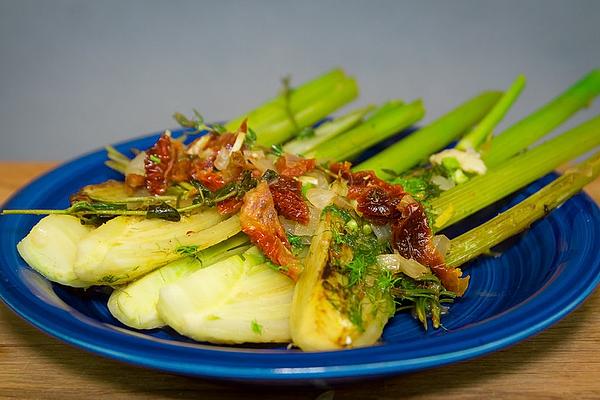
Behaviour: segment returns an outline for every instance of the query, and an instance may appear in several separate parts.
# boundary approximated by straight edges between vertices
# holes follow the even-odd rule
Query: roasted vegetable
[[[20,255],[29,265],[50,280],[68,286],[81,287],[91,286],[76,275],[73,268],[77,253],[78,242],[89,233],[92,228],[81,224],[78,218],[67,215],[49,215],[40,220],[31,230],[25,238],[21,240],[17,246]]]
[[[329,206],[324,212],[316,234],[313,238],[303,272],[295,288],[290,317],[290,325],[293,342],[303,350],[309,351],[332,350],[372,345],[378,341],[385,325],[394,312],[394,301],[390,291],[392,287],[391,274],[377,265],[377,257],[383,250],[383,245],[378,242],[374,234],[361,226],[349,211]]]
[[[179,333],[197,340],[216,343],[271,342],[286,342],[290,341],[289,315],[294,286],[293,281],[275,270],[257,248],[253,247],[241,255],[235,255],[206,268],[201,269],[174,283],[166,286],[161,290],[157,308],[160,316],[165,322]]]
[[[182,217],[179,222],[171,222],[160,219],[148,219],[124,216],[114,218],[92,231],[79,242],[74,270],[79,279],[96,284],[116,285],[126,283],[182,256],[176,251],[180,246],[193,245],[202,250],[236,235],[241,229],[238,216],[234,216],[226,219],[213,209],[209,209],[200,213]]]
[[[164,321],[159,317],[156,307],[160,291],[163,287],[180,279],[200,269],[236,254],[241,254],[249,248],[248,239],[244,234],[239,234],[207,249],[199,251],[195,245],[177,247],[177,252],[185,257],[171,262],[124,286],[115,288],[108,301],[108,307],[112,315],[125,325],[138,329],[148,329],[157,328],[165,325]]]

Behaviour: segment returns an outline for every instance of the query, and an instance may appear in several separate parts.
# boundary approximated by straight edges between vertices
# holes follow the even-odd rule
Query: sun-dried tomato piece
[[[332,163],[329,167],[330,171],[343,177],[346,176],[351,173],[351,163],[347,161],[343,161],[345,162],[340,162]]]
[[[392,224],[392,245],[404,258],[411,258],[424,265],[430,267],[432,271],[440,280],[446,289],[456,292],[458,295],[462,295],[468,286],[469,277],[462,278],[462,271],[457,268],[446,267],[443,256],[435,248],[432,241],[433,234],[429,226],[428,220],[423,206],[418,203],[414,202],[407,204],[404,208],[402,217]]]
[[[176,150],[172,143],[171,137],[164,133],[158,140],[147,152],[144,163],[146,180],[146,187],[149,192],[154,195],[163,194],[166,190],[169,184],[169,175],[176,159]]]
[[[362,188],[360,194],[356,196],[357,201],[357,205],[356,209],[366,218],[371,221],[380,224],[385,224],[392,220],[399,218],[402,214],[398,206],[400,204],[402,197],[392,196],[382,188],[375,186]]]
[[[275,207],[279,214],[288,219],[296,221],[306,225],[309,221],[310,217],[309,209],[302,196],[301,183],[295,179],[285,176],[281,176],[268,186],[269,187],[274,201]]]
[[[222,215],[230,215],[235,213],[241,209],[243,202],[241,199],[235,198],[230,198],[217,203],[217,211]]]
[[[213,192],[221,188],[226,184],[223,178],[218,172],[214,172],[209,170],[200,170],[198,171],[194,171],[192,175],[193,178],[203,184],[208,189]]]
[[[305,174],[311,171],[315,168],[316,164],[316,159],[308,159],[287,153],[285,153],[276,160],[275,166],[278,173],[283,176],[292,177],[297,177]]]
[[[232,152],[229,157],[229,161],[223,170],[217,171],[214,166],[214,163],[219,151],[225,148],[231,149],[237,136],[231,133],[226,133],[219,135],[211,133],[208,142],[202,144],[202,148],[199,152],[196,157],[191,160],[189,167],[188,175],[192,178],[200,182],[213,192],[221,188],[227,183],[235,181],[245,169],[253,169],[254,167],[247,162],[243,155],[239,152]]]
[[[459,296],[463,295],[468,287],[470,276],[462,277],[462,270],[459,268],[455,268],[449,267],[445,264],[440,264],[438,265],[430,266],[431,269],[434,275],[438,277],[445,288],[455,293]]]
[[[190,175],[195,179],[197,179],[196,175],[202,171],[213,171],[213,160],[200,158],[192,158],[190,166]]]
[[[173,182],[182,182],[190,180],[190,167],[191,161],[187,156],[186,158],[182,158],[175,162],[173,166],[170,178]]]
[[[403,197],[406,193],[401,185],[391,184],[377,177],[373,171],[361,171],[354,173],[344,173],[343,177],[348,181],[349,189],[348,198],[357,198],[360,193],[362,193],[362,189],[366,187],[376,187],[380,188],[384,191],[391,197]]]
[[[274,205],[273,198],[266,182],[262,182],[255,188],[246,193],[240,213],[240,219],[242,231],[248,235],[253,243],[258,246],[267,257],[274,263],[280,266],[286,266],[282,271],[293,279],[297,279],[300,272],[300,265],[291,252],[291,248],[284,230],[278,218],[277,212]]]
[[[339,175],[348,181],[348,198],[353,199],[357,201],[357,209],[364,217],[377,224],[385,224],[398,218],[402,215],[399,205],[405,193],[402,186],[390,184],[378,178],[373,171],[362,171],[354,173],[349,171],[350,163],[339,164],[338,162],[334,167]]]

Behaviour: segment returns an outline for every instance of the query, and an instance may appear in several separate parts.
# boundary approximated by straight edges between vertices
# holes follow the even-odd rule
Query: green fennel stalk
[[[425,159],[431,154],[443,148],[456,138],[483,118],[501,97],[501,92],[493,91],[486,91],[474,97],[435,121],[354,167],[355,170],[374,170],[379,177],[390,177],[383,169],[388,169],[399,173],[407,170]]]
[[[487,252],[490,248],[515,235],[529,228],[532,223],[546,216],[549,212],[563,203],[578,192],[588,183],[595,179],[600,173],[600,152],[596,154],[576,167],[565,172],[562,176],[558,178],[515,206],[473,229],[451,240],[449,252],[446,256],[446,264],[451,267],[457,267],[478,256]]]
[[[592,100],[600,94],[600,69],[595,69],[573,85],[553,100],[525,118],[510,127],[499,135],[493,138],[487,149],[482,152],[483,160],[489,168],[493,168],[501,164],[506,160],[519,152],[562,123],[580,109],[589,105]]]
[[[285,105],[288,101],[291,109],[299,109],[304,107],[311,102],[318,96],[324,94],[326,90],[330,90],[334,85],[348,78],[342,69],[338,68],[332,70],[298,86],[298,87],[291,90],[295,93],[288,100],[284,94],[280,94],[274,98],[267,101],[255,109],[245,113],[231,120],[225,125],[226,129],[231,130],[237,129],[243,120],[247,118],[252,121],[253,125],[260,126],[283,118],[287,118],[285,114]]]
[[[434,230],[438,231],[457,222],[532,182],[550,172],[561,164],[586,152],[600,144],[600,115],[522,154],[517,156],[482,175],[476,177],[443,193],[438,197],[431,200],[429,205],[431,214],[436,216],[433,226]]]
[[[316,99],[305,107],[296,111],[292,109],[293,121],[288,117],[278,121],[270,123],[266,126],[260,126],[255,129],[257,136],[257,143],[266,146],[282,143],[290,139],[303,128],[312,126],[342,106],[356,98],[358,94],[358,88],[355,79],[349,78],[336,84],[332,90]]]
[[[493,130],[504,117],[519,96],[526,84],[526,79],[524,75],[519,75],[487,115],[468,133],[459,141],[455,147],[460,150],[477,149],[487,138],[491,136]]]
[[[377,112],[362,124],[327,141],[319,145],[312,150],[306,153],[306,157],[315,158],[321,161],[340,161],[350,159],[358,155],[369,147],[390,136],[407,128],[422,118],[425,112],[422,102],[418,100],[406,105],[395,105],[386,107],[385,111]]]
[[[302,128],[311,126],[327,116],[337,109],[356,98],[358,91],[357,82],[352,78],[346,77],[341,70],[336,70],[331,73],[290,91],[277,97],[255,110],[229,122],[224,126],[228,130],[235,130],[244,118],[248,117],[248,124],[257,134],[257,143],[266,146],[282,143],[294,136]]]
[[[314,129],[313,136],[306,138],[297,138],[287,143],[283,146],[283,150],[289,153],[302,155],[313,149],[320,144],[360,124],[364,117],[373,110],[374,106],[369,106],[363,107],[324,123],[318,127]]]

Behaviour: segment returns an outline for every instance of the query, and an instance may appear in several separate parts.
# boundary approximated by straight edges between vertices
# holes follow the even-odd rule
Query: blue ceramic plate
[[[14,248],[40,218],[31,216],[9,216],[0,218],[0,295],[6,304],[25,319],[42,330],[71,344],[114,359],[179,374],[234,380],[271,382],[336,381],[397,374],[443,365],[483,355],[511,345],[544,329],[569,313],[591,293],[600,281],[600,256],[596,248],[600,242],[600,210],[588,197],[580,193],[526,233],[501,246],[502,255],[495,258],[483,258],[465,267],[471,278],[471,284],[464,298],[452,306],[449,314],[443,318],[444,329],[426,331],[408,314],[397,315],[386,327],[380,346],[336,352],[305,353],[280,346],[220,346],[193,342],[168,329],[137,331],[127,328],[110,316],[105,306],[108,293],[101,290],[82,291],[50,283],[28,267]],[[40,178],[22,190],[6,204],[5,208],[65,208],[68,203],[68,196],[85,184],[96,183],[118,176],[102,164],[106,160],[104,151],[97,151],[70,162]],[[517,202],[554,177],[548,176],[507,201],[477,215],[461,227],[485,220],[502,208]],[[125,153],[131,148],[148,148],[156,139],[156,135],[120,144],[116,147]]]

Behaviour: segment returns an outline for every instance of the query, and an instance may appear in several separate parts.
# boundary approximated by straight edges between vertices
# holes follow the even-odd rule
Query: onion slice
[[[128,164],[125,170],[125,176],[132,174],[136,174],[141,176],[145,176],[145,164],[146,152],[142,151],[137,154]]]
[[[406,259],[399,254],[393,253],[395,254],[385,254],[377,256],[377,262],[379,266],[395,273],[400,272],[414,279],[418,279],[431,272],[429,268],[419,263],[413,259]]]
[[[317,188],[310,188],[306,193],[306,197],[310,203],[320,210],[324,209],[327,205],[332,204],[333,200],[336,196],[336,193],[330,190]]]
[[[443,256],[445,257],[450,247],[450,239],[444,235],[435,235],[432,239],[433,244],[438,252]]]
[[[214,162],[214,166],[217,170],[221,171],[225,169],[228,165],[230,160],[230,156],[231,152],[227,147],[224,147],[219,150]]]
[[[375,224],[371,224],[371,227],[373,232],[377,238],[379,242],[384,242],[389,243],[391,240],[392,236],[392,232],[391,225],[389,224],[381,225]]]

